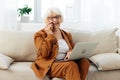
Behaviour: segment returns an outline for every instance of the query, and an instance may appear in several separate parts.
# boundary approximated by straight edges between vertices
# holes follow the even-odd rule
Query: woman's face
[[[62,19],[60,15],[56,15],[55,13],[51,13],[47,18],[47,23],[49,24],[50,23],[54,23],[54,25],[56,25],[60,26],[60,25],[62,21]]]

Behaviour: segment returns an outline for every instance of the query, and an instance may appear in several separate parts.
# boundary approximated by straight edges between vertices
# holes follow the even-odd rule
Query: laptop
[[[69,59],[66,60],[75,60],[79,59],[83,57],[88,58],[93,55],[93,51],[94,51],[97,45],[97,42],[80,42],[76,43],[73,49],[71,55],[70,53]]]

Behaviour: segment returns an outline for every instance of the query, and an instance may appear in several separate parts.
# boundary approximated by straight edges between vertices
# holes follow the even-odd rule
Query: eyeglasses
[[[59,15],[55,15],[57,16],[47,17],[47,19],[51,20],[56,19],[58,19],[62,16]]]

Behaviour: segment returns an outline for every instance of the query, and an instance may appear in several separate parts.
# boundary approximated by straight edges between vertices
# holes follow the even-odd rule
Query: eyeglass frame
[[[57,16],[49,17],[48,15],[47,19],[50,20],[57,19],[57,20],[61,18],[61,15],[55,15]]]

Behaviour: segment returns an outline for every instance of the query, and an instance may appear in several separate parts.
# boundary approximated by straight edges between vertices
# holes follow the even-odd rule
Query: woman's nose
[[[58,19],[54,18],[53,17],[53,21],[56,21]]]

